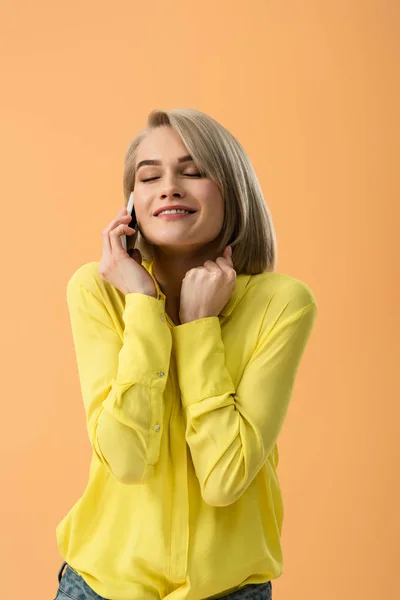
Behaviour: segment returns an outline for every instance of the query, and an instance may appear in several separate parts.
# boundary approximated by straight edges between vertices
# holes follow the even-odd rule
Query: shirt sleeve
[[[287,303],[278,318],[270,318],[266,311],[257,344],[238,384],[236,389],[225,363],[225,350],[221,335],[219,317],[209,317],[193,321],[174,328],[179,384],[181,390],[182,402],[186,412],[186,437],[203,498],[210,505],[223,507],[235,502],[246,490],[261,468],[276,443],[287,412],[297,371],[316,316],[317,308],[314,300],[305,305],[301,302],[310,298],[301,291],[299,299]]]
[[[124,328],[122,332],[118,332],[115,322],[102,299],[84,287],[77,277],[72,277],[67,285],[67,299],[82,396],[86,415],[87,428],[91,445],[98,459],[114,477],[127,484],[141,483],[152,477],[159,456],[163,424],[164,406],[163,395],[168,374],[172,342],[171,334],[167,324],[160,318],[164,313],[163,300],[139,293],[130,293],[125,296],[125,306],[123,314]]]

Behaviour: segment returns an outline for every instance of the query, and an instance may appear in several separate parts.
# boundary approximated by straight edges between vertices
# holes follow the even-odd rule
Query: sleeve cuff
[[[207,317],[176,326],[171,330],[175,343],[175,348],[178,377],[182,400],[182,404],[185,408],[205,398],[235,393],[235,388],[232,379],[225,362],[225,349],[221,334],[220,322],[218,317]]]
[[[169,366],[172,341],[171,334],[165,319],[165,300],[139,293],[130,293],[125,296],[125,309],[123,315],[125,326],[123,336],[123,346],[121,350],[117,377],[117,381],[122,384],[129,384],[135,381],[164,391]],[[165,373],[165,377],[160,377],[160,373]]]

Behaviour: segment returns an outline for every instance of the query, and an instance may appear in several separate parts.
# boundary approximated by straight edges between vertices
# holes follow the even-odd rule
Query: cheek
[[[137,218],[141,219],[145,218],[148,214],[150,210],[150,204],[148,200],[141,195],[139,198],[139,194],[135,199],[134,202],[134,206]]]
[[[208,206],[205,212],[205,218],[204,222],[207,224],[207,229],[212,236],[218,235],[223,225],[224,219],[224,212],[222,204],[218,198],[211,202]]]
[[[224,203],[219,192],[213,194],[213,197],[209,199],[211,200],[210,204],[210,211],[213,215],[216,220],[221,221],[223,220],[224,216],[225,209],[224,208]]]
[[[205,185],[201,191],[201,201],[204,206],[207,207],[207,212],[214,214],[213,216],[224,215],[224,204],[221,193],[218,186],[214,182],[208,181],[206,187]]]

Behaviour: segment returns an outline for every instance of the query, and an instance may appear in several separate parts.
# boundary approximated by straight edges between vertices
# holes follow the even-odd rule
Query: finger
[[[127,214],[122,214],[125,209],[123,207],[119,212],[116,218],[111,221],[102,232],[103,240],[103,246],[106,252],[112,253],[112,250],[109,235],[112,230],[122,223],[128,223],[131,217]]]
[[[226,259],[222,257],[217,257],[216,262],[220,269],[224,271],[229,277],[236,276],[236,272],[232,265],[232,261]]]
[[[111,253],[117,253],[124,249],[122,245],[121,238],[122,235],[131,235],[134,233],[134,229],[129,227],[127,224],[123,223],[114,228],[110,233],[109,236],[111,247]]]
[[[107,225],[104,231],[108,231],[109,232],[112,230],[122,222],[127,222],[128,217],[130,216],[127,212],[127,210],[124,206],[118,213],[116,217]]]
[[[218,257],[221,259],[226,262],[226,264],[232,268],[233,268],[232,253],[232,251],[230,247],[228,245],[224,250],[222,257]]]
[[[232,250],[231,246],[227,246],[224,250],[223,255],[223,259],[224,257],[227,261],[232,263]]]
[[[227,270],[223,268],[223,265],[228,268],[233,269],[233,263],[231,257],[231,253],[230,246],[226,246],[223,252],[222,257],[218,257],[215,262],[211,261],[207,261],[203,264],[210,272],[214,272],[222,268],[225,272]]]
[[[210,260],[206,260],[204,264],[204,268],[205,268],[210,272],[219,272],[220,270],[219,266],[214,262]]]

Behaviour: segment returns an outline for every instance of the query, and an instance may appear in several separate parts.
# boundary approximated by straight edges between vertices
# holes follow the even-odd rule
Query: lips
[[[169,213],[161,212],[155,216],[158,216],[156,217],[175,216],[191,216],[189,215],[194,214],[195,211],[190,211],[188,212],[184,212],[186,213],[180,212]]]
[[[183,220],[195,215],[196,213],[190,213],[184,212],[186,213],[164,213],[160,214],[155,218],[159,218],[161,220],[166,221],[170,221]]]
[[[155,211],[154,215],[152,216],[158,216],[162,211],[169,210],[174,210],[179,209],[188,211],[191,213],[197,212],[196,211],[187,206],[181,205],[176,205],[174,206],[167,206],[161,207]]]

